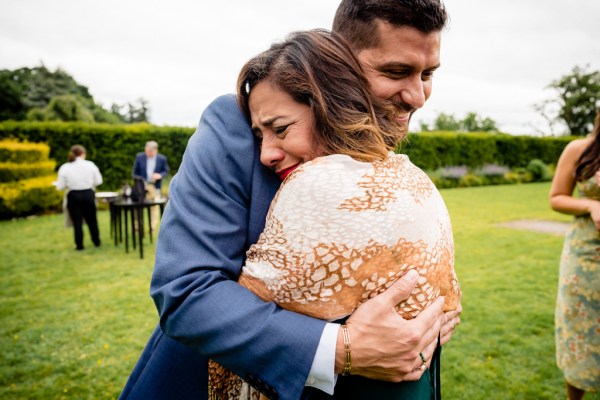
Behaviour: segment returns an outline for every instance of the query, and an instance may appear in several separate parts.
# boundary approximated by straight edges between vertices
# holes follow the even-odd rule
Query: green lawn
[[[1,267],[3,282],[0,292],[0,399],[89,399],[117,397],[157,321],[156,311],[147,291],[152,270],[154,245],[146,245],[144,261],[135,252],[125,253],[123,246],[115,247],[108,236],[108,212],[99,212],[103,245],[99,250],[89,244],[85,252],[74,252],[72,230],[62,227],[62,215],[0,222]],[[456,246],[456,267],[464,294],[462,322],[452,341],[445,347],[442,357],[442,384],[444,399],[560,399],[565,397],[561,373],[555,366],[553,320],[558,264],[562,241],[560,236],[497,227],[496,223],[516,219],[570,220],[549,210],[547,196],[549,184],[520,185],[443,190],[442,194],[451,212]]]

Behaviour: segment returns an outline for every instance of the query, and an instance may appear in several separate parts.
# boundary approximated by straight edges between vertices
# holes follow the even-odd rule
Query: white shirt
[[[338,332],[340,325],[333,323],[327,323],[323,331],[305,386],[309,386],[317,388],[331,395],[333,394],[337,376],[334,372],[335,366],[335,354]]]
[[[146,176],[146,182],[150,182],[151,183],[155,181],[152,177],[153,173],[154,174],[156,163],[156,156],[152,157],[147,157]]]
[[[80,190],[93,189],[104,181],[97,166],[93,162],[86,160],[81,157],[77,157],[75,161],[63,164],[58,171],[58,179],[56,183],[57,190],[62,190],[66,189],[73,190]]]

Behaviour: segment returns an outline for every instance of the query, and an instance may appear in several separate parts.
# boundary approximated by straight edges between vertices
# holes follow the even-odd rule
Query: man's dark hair
[[[378,43],[378,21],[384,21],[396,27],[406,26],[414,28],[424,33],[439,32],[445,27],[448,17],[445,7],[441,0],[342,0],[337,10],[333,24],[333,31],[343,36],[349,43],[354,51],[375,47]]]

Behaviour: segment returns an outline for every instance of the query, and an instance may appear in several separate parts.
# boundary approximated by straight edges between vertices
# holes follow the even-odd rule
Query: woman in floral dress
[[[600,391],[600,132],[600,110],[596,116],[593,132],[588,137],[570,142],[565,148],[559,160],[550,193],[551,206],[556,211],[575,216],[572,226],[566,235],[560,264],[559,283],[555,322],[556,326],[556,340],[557,364],[564,374],[567,388],[568,400],[581,399],[587,391]],[[578,197],[572,196],[576,186],[578,191]]]

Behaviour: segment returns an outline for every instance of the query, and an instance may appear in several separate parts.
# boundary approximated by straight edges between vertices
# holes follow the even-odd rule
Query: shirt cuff
[[[322,333],[318,347],[307,379],[306,386],[314,387],[323,391],[330,395],[333,395],[337,376],[335,373],[335,355],[338,333],[340,325],[332,323],[327,323]]]

